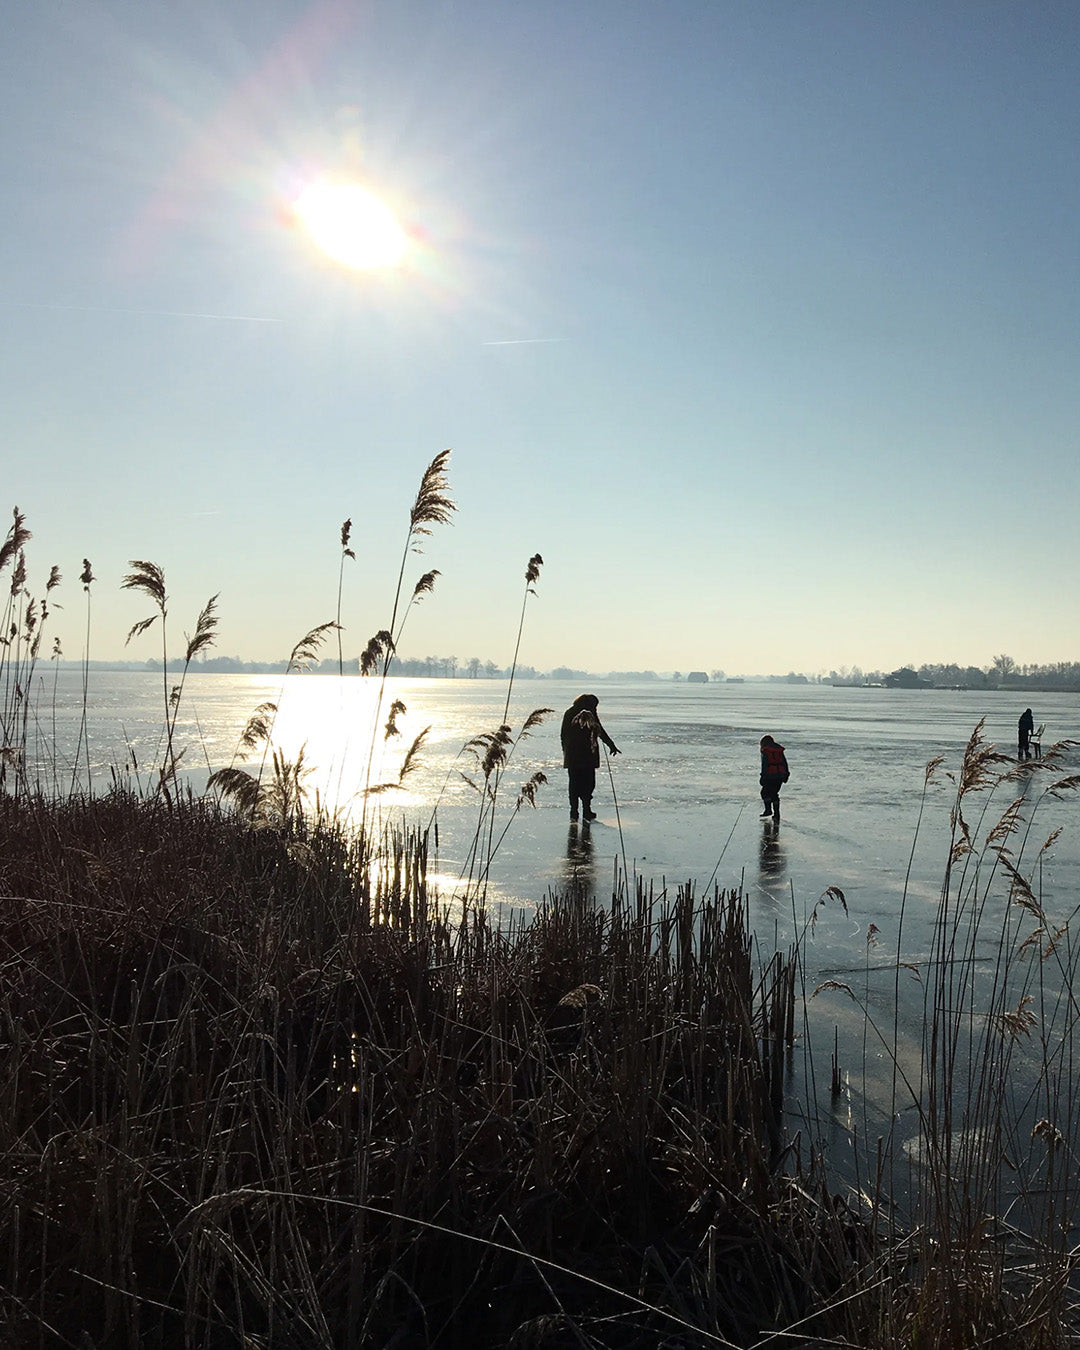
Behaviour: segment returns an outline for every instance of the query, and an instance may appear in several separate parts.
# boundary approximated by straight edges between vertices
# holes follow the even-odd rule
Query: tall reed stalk
[[[0,786],[6,786],[10,777],[14,782],[16,791],[25,791],[29,787],[28,738],[34,679],[40,649],[50,612],[49,602],[52,591],[60,584],[61,575],[57,565],[52,567],[40,600],[32,596],[27,586],[28,573],[25,548],[32,536],[25,522],[25,517],[16,507],[13,512],[13,522],[0,549],[0,576],[9,565],[11,576],[0,618]]]
[[[537,552],[528,561],[525,573],[525,584],[513,656],[507,686],[507,693],[503,719],[504,723],[508,721],[512,690],[519,657],[527,603],[530,596],[536,594],[535,584],[538,580],[543,562],[542,556]]]
[[[130,560],[129,565],[133,570],[123,579],[122,588],[140,592],[152,601],[157,612],[133,625],[127,636],[126,643],[143,633],[160,620],[164,706],[164,727],[165,747],[163,761],[159,768],[158,787],[164,797],[171,801],[176,784],[179,759],[175,746],[175,728],[185,681],[192,660],[213,645],[217,621],[216,612],[217,595],[209,599],[198,617],[193,635],[185,635],[185,656],[178,684],[170,688],[166,621],[168,600],[164,572],[156,563],[140,560]]]
[[[349,546],[352,527],[352,522],[350,517],[343,522],[340,533],[340,542],[341,552],[339,564],[339,572],[337,592],[337,603],[335,617],[337,628],[338,668],[339,678],[343,676],[344,670],[342,640],[342,619],[341,615],[345,564],[346,559],[355,561],[355,553]]]
[[[496,837],[499,790],[503,774],[519,743],[554,710],[547,708],[535,709],[527,716],[516,738],[509,722],[509,710],[523,632],[527,601],[530,595],[534,595],[544,558],[538,553],[531,556],[525,570],[525,586],[513,656],[509,674],[502,722],[494,732],[482,734],[466,743],[465,750],[473,754],[479,772],[475,779],[463,774],[464,779],[478,792],[478,815],[476,829],[461,871],[461,879],[467,879],[466,894],[470,894],[475,886],[479,886],[479,896],[485,899],[493,860],[508,832],[515,815],[527,804],[535,808],[538,789],[548,781],[543,771],[534,772],[519,791],[513,811]]]
[[[84,557],[82,571],[79,578],[85,597],[85,630],[81,666],[81,698],[79,728],[72,766],[71,789],[73,794],[79,777],[80,759],[85,758],[87,792],[92,790],[92,770],[90,749],[88,716],[89,706],[89,668],[91,644],[91,586],[95,580],[90,560]]]
[[[422,553],[422,541],[433,534],[432,526],[450,523],[457,508],[449,493],[448,463],[451,453],[449,449],[437,454],[425,471],[411,509],[394,595],[389,626],[375,634],[369,641],[361,657],[360,668],[362,676],[378,673],[379,680],[372,723],[371,742],[367,753],[361,823],[361,829],[366,828],[368,815],[368,797],[374,787],[371,781],[380,722],[392,660],[398,648],[406,620],[412,607],[433,590],[438,570],[426,571],[414,584],[407,603],[403,604],[406,569],[410,553]],[[414,750],[406,757],[409,762],[419,747],[414,741]],[[396,727],[396,716],[388,724]],[[384,785],[376,785],[381,791]]]

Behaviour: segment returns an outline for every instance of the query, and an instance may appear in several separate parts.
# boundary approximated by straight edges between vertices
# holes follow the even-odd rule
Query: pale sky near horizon
[[[1080,455],[1080,6],[1070,3],[651,0],[203,2],[57,0],[6,8],[0,45],[0,335],[0,424],[6,504],[27,514],[29,589],[39,595],[54,562],[65,574],[52,624],[69,659],[81,655],[86,608],[78,577],[84,555],[94,567],[91,657],[156,656],[154,635],[123,641],[148,604],[119,586],[130,559],[150,559],[166,569],[174,652],[206,599],[220,591],[219,653],[272,660],[335,611],[341,522],[354,520],[343,607],[347,656],[387,623],[411,503],[426,463],[448,447],[455,523],[437,527],[407,575],[439,568],[437,587],[410,616],[401,651],[510,662],[529,556],[546,559],[526,616],[521,661],[594,670],[724,668],[729,674],[949,662],[987,666],[1000,651],[1023,663],[1080,659]],[[357,273],[329,261],[297,227],[289,207],[307,181],[355,175],[396,210],[413,243],[399,268]]]

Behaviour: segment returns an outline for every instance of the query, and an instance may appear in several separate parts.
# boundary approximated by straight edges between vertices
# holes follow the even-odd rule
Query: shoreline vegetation
[[[460,662],[454,656],[409,657],[394,655],[393,674],[407,678],[505,680],[513,673],[516,680],[558,680],[686,683],[690,684],[759,683],[794,685],[828,685],[836,688],[977,690],[992,693],[1080,693],[1080,663],[1062,662],[1047,666],[1018,666],[1003,677],[994,667],[961,667],[954,665],[924,665],[917,670],[907,666],[891,672],[851,670],[812,674],[799,673],[729,676],[718,670],[683,673],[651,670],[592,672],[562,666],[543,671],[529,665],[504,668],[476,657]],[[272,661],[249,661],[236,657],[212,656],[189,664],[187,674],[285,674],[291,666],[288,658]],[[57,670],[146,673],[161,673],[161,660],[76,662],[59,658],[53,663]],[[361,657],[331,658],[314,661],[308,673],[326,675],[361,675]],[[168,673],[183,673],[186,661],[175,657],[166,663]]]
[[[216,596],[200,612],[174,681],[162,681],[162,759],[144,790],[90,780],[91,565],[85,561],[84,733],[70,765],[27,763],[28,707],[57,569],[40,601],[26,589],[26,525],[17,512],[0,559],[11,572],[0,678],[0,1339],[15,1350],[638,1350],[784,1346],[927,1350],[1063,1350],[1080,1336],[1076,1251],[1080,1171],[1076,907],[1058,914],[1042,883],[1056,834],[1039,837],[1039,803],[1076,792],[1072,741],[1018,764],[973,732],[960,765],[928,764],[926,784],[948,771],[956,789],[930,952],[905,952],[903,902],[891,943],[871,924],[862,975],[810,986],[803,952],[825,907],[847,910],[843,892],[829,886],[782,950],[760,944],[739,891],[651,890],[622,866],[605,897],[570,889],[539,898],[534,913],[499,916],[486,903],[491,862],[519,810],[534,804],[543,774],[513,789],[514,749],[552,710],[534,709],[513,729],[511,702],[525,617],[544,560],[529,558],[502,723],[464,745],[478,807],[469,870],[452,895],[437,892],[438,804],[424,825],[395,820],[386,805],[423,749],[423,733],[402,753],[396,781],[365,783],[363,815],[347,825],[307,798],[303,757],[287,762],[274,744],[275,703],[254,709],[232,762],[196,797],[178,775],[177,717],[187,679],[216,639]],[[387,686],[406,619],[439,573],[405,584],[407,560],[451,513],[445,452],[429,465],[411,511],[390,623],[367,643],[359,668],[377,684],[388,744],[404,709]],[[832,1000],[855,1008],[863,1026],[862,1063],[843,1064],[811,1035]],[[136,560],[124,583],[151,607],[130,636],[154,630],[169,675],[165,574]],[[336,619],[310,630],[293,649],[286,671],[309,670],[340,631],[351,521],[342,526]],[[897,1014],[901,979],[919,983],[925,1015],[915,1056],[901,1045]],[[844,1120],[844,1183],[823,1141]],[[801,1058],[807,1100],[791,1096]]]

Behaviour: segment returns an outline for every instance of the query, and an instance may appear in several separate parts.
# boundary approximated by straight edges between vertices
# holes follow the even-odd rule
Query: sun
[[[296,215],[316,244],[331,258],[350,268],[364,270],[394,266],[402,260],[408,245],[408,238],[390,209],[374,194],[355,183],[314,183],[305,188],[294,204]]]

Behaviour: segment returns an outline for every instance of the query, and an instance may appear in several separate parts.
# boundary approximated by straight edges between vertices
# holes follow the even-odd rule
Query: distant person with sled
[[[764,735],[760,742],[761,759],[760,778],[761,794],[763,805],[762,818],[772,817],[778,822],[780,817],[779,794],[782,785],[788,781],[790,773],[783,746],[777,743],[771,735]]]
[[[1018,760],[1026,760],[1032,757],[1030,743],[1034,728],[1033,711],[1028,707],[1019,718],[1018,727]]]
[[[614,756],[621,752],[605,731],[597,715],[598,698],[590,693],[578,696],[563,715],[561,733],[564,766],[568,771],[568,785],[571,821],[579,820],[579,804],[584,822],[593,821],[597,817],[590,804],[595,789],[596,769],[600,766],[599,741],[603,741]]]

